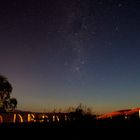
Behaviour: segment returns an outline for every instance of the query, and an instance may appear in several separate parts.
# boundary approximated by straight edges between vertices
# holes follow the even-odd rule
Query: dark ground
[[[38,139],[40,140],[41,138],[46,139],[50,138],[53,139],[73,139],[93,139],[98,138],[109,139],[107,138],[114,139],[118,138],[120,139],[124,138],[125,140],[128,136],[129,140],[130,138],[134,139],[138,137],[140,132],[140,120],[131,120],[127,121],[117,120],[99,120],[101,121],[85,122],[59,122],[53,123],[55,122],[49,123],[14,123],[16,124],[10,123],[4,124],[0,124],[0,130],[1,134],[7,137],[14,137],[26,139],[29,139],[30,136],[33,139]]]

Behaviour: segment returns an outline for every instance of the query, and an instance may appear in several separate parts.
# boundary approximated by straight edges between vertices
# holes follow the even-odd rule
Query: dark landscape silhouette
[[[84,129],[82,130],[89,129],[99,130],[102,129],[139,129],[140,127],[140,108],[129,109],[117,111],[101,115],[97,115],[96,113],[92,113],[90,109],[82,104],[80,104],[75,108],[72,109],[74,110],[69,110],[69,112],[48,112],[50,113],[42,112],[43,113],[24,111],[16,110],[17,105],[17,101],[15,98],[11,98],[12,86],[8,81],[6,77],[1,75],[0,78],[0,128],[36,128],[51,129],[55,128],[60,129]]]

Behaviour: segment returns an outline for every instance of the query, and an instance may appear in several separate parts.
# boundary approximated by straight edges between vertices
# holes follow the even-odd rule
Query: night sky
[[[107,112],[122,109],[138,107],[140,104],[140,0],[8,0],[2,0],[0,3],[0,74],[5,75],[14,88],[11,96],[16,97],[18,101],[18,109],[34,111],[46,111],[60,108],[65,109],[70,106],[76,106],[80,103],[92,107],[94,112]]]

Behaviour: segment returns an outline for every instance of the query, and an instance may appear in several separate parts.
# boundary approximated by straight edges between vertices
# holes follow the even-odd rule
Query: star
[[[118,6],[119,8],[122,7],[122,3],[119,3]]]
[[[78,72],[80,72],[80,67],[76,66],[78,67],[75,67],[75,71]]]

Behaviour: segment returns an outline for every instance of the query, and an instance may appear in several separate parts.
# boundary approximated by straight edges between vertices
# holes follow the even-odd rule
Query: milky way
[[[11,1],[5,0],[0,3],[0,73],[8,77],[13,86],[13,96],[17,98],[19,103],[18,107],[21,109],[36,110],[51,109],[55,107],[65,108],[72,105],[76,105],[81,102],[92,107],[97,111],[103,112],[123,108],[131,108],[139,105],[139,85],[140,79],[139,75],[140,63],[139,65],[140,57],[140,41],[140,1],[124,0],[42,0],[38,1],[32,0],[15,0]]]

